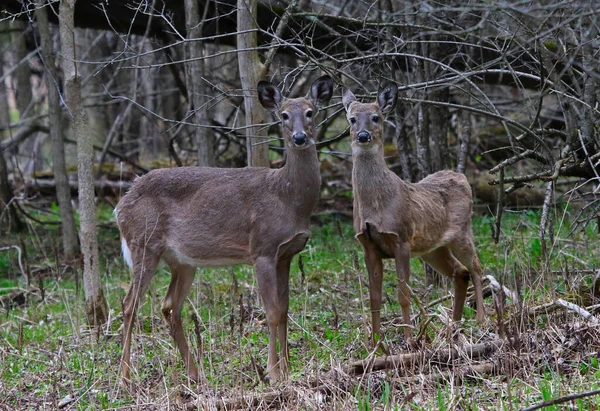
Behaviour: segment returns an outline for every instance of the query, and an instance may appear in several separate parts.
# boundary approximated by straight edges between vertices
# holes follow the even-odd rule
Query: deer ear
[[[315,80],[311,86],[310,95],[311,99],[316,106],[320,107],[327,104],[332,97],[334,85],[333,81],[330,76],[324,75]]]
[[[278,87],[267,81],[260,81],[257,86],[258,92],[258,99],[262,106],[268,110],[273,111],[277,111],[281,105],[283,98],[282,94]]]
[[[378,104],[382,113],[383,114],[387,114],[392,111],[396,104],[398,97],[398,91],[396,83],[390,83],[379,93],[378,98]]]
[[[342,96],[342,102],[344,107],[347,112],[349,108],[349,107],[351,103],[357,101],[356,97],[349,88],[344,88]]]

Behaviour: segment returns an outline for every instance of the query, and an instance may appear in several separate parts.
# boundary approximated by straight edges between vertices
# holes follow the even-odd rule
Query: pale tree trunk
[[[55,68],[55,55],[53,51],[53,44],[50,32],[46,7],[38,7],[35,13],[37,18],[43,61],[46,71],[44,75],[48,96],[48,112],[50,133],[52,142],[53,171],[56,184],[57,200],[61,217],[62,241],[65,260],[72,261],[76,259],[80,252],[77,235],[77,229],[72,204],[65,163],[65,154],[63,130],[61,121],[60,100],[58,85],[59,80]]]
[[[448,117],[449,113],[447,107],[431,105],[429,108],[430,136],[431,142],[430,146],[432,155],[431,171],[437,171],[445,169],[450,166],[448,150],[448,141],[447,137],[448,129]],[[435,101],[448,102],[449,92],[449,88],[444,88],[431,94],[431,99]]]
[[[13,195],[8,179],[8,167],[3,153],[0,148],[0,234],[3,233],[3,227],[5,226],[11,231],[20,231],[22,227],[21,222],[17,214],[14,203],[11,202]],[[9,108],[8,103],[8,95],[5,80],[0,83],[0,125],[6,125],[10,124]],[[5,49],[9,37],[3,33],[8,25],[6,21],[0,23],[0,78],[4,73],[5,54],[1,51]],[[0,141],[8,134],[8,130],[4,132],[0,131]]]
[[[196,163],[200,166],[215,166],[214,136],[211,135],[210,130],[204,126],[208,125],[208,107],[206,95],[206,87],[204,78],[205,74],[205,63],[203,59],[204,54],[204,44],[200,41],[189,41],[186,45],[188,57],[191,60],[186,63],[186,86],[188,93],[189,108],[193,111],[193,117],[194,123],[198,125],[195,129],[195,136],[198,158]],[[199,7],[199,2],[196,0],[185,0],[185,10],[187,38],[198,38],[202,37],[202,25]]]
[[[29,62],[23,61],[26,57],[28,53],[25,38],[25,33],[27,29],[27,22],[19,20],[11,21],[12,35],[12,60],[11,64],[14,66],[22,62],[21,66],[13,73],[16,92],[16,103],[21,120],[27,116],[31,116],[33,109],[32,92],[30,79],[31,73],[29,67]]]
[[[78,137],[77,146],[78,177],[80,212],[80,237],[83,254],[83,278],[86,303],[86,315],[90,326],[98,326],[104,324],[107,318],[107,307],[105,298],[102,291],[100,280],[98,245],[96,231],[96,209],[92,171],[93,149],[87,114],[83,106],[81,94],[81,77],[77,69],[74,36],[74,10],[76,0],[60,0],[60,35],[63,58],[62,62],[64,75],[66,103],[72,117],[71,126],[74,136]]]
[[[253,125],[258,125],[246,128],[246,141],[248,165],[255,167],[269,167],[267,136],[267,129],[263,125],[266,121],[266,112],[259,103],[258,99],[251,90],[255,90],[263,71],[263,67],[256,49],[257,45],[257,32],[247,32],[237,35],[238,60],[241,82],[244,95],[245,117],[246,126]],[[257,0],[237,0],[237,27],[240,32],[255,29],[255,19],[257,7]]]
[[[466,110],[459,110],[457,114],[457,122],[456,127],[457,135],[460,145],[457,164],[457,172],[464,173],[466,169],[466,165],[469,153],[470,144],[472,129],[472,117],[470,112]],[[466,100],[470,104],[470,98]]]

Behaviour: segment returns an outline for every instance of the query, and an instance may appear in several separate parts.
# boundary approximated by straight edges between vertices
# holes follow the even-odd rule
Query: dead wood
[[[596,389],[598,390],[594,390],[576,394],[573,394],[551,400],[548,400],[538,404],[522,409],[521,411],[531,411],[544,408],[550,406],[560,404],[582,398],[593,396],[600,395],[600,389]]]
[[[549,314],[553,312],[558,310],[565,309],[572,311],[594,324],[600,324],[600,320],[588,311],[585,309],[573,303],[566,301],[562,299],[558,299],[549,303],[530,308],[527,311],[527,315],[532,316],[542,314]]]
[[[347,366],[343,367],[344,372],[351,375],[361,374],[380,370],[391,369],[401,370],[414,367],[425,362],[433,362],[442,364],[446,364],[453,360],[460,358],[464,358],[475,359],[491,355],[503,346],[504,340],[495,340],[485,343],[470,345],[457,348],[426,350],[413,353],[395,355],[357,361]]]
[[[498,366],[492,362],[486,362],[486,363],[464,366],[455,368],[449,371],[438,372],[434,373],[420,373],[413,375],[391,379],[393,383],[402,385],[420,383],[418,382],[435,383],[443,383],[452,380],[455,386],[461,384],[464,379],[469,377],[476,378],[484,376],[489,376],[497,374],[498,370]]]
[[[115,195],[120,193],[124,193],[130,188],[133,183],[128,181],[95,180],[94,183],[95,189],[97,194],[110,195]],[[25,180],[25,186],[27,191],[37,191],[43,194],[50,195],[55,195],[56,191],[56,184],[54,179],[49,179],[33,178]],[[72,196],[78,194],[78,186],[77,181],[68,181]]]

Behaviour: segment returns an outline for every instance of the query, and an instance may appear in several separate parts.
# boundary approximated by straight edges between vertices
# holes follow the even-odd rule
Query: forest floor
[[[26,261],[32,278],[30,286],[18,268],[16,249],[0,253],[0,409],[231,409],[235,408],[392,410],[399,409],[518,409],[567,395],[600,389],[600,320],[564,307],[564,301],[596,313],[597,307],[591,292],[592,282],[600,265],[599,229],[594,222],[583,232],[570,233],[572,212],[564,207],[555,207],[555,238],[548,246],[549,266],[543,269],[542,246],[538,238],[540,214],[534,210],[506,212],[498,245],[491,240],[492,217],[480,214],[473,219],[479,255],[486,273],[506,286],[506,292],[492,291],[486,278],[486,321],[477,325],[472,305],[465,309],[465,317],[458,330],[450,326],[452,283],[444,280],[440,286],[427,287],[421,262],[413,258],[411,286],[415,296],[411,307],[416,344],[408,345],[404,340],[392,261],[386,261],[384,281],[383,344],[372,350],[369,344],[370,321],[367,279],[359,243],[354,239],[351,221],[322,216],[314,221],[311,239],[299,258],[294,259],[291,275],[289,326],[291,373],[288,381],[270,386],[263,378],[267,357],[267,328],[251,266],[199,270],[183,310],[184,325],[194,353],[202,352],[201,366],[206,377],[200,385],[189,382],[159,307],[171,278],[166,267],[161,265],[138,315],[133,342],[133,387],[120,384],[121,303],[129,284],[129,273],[121,258],[119,235],[109,206],[99,207],[102,282],[110,309],[110,322],[100,331],[87,328],[79,268],[57,264],[56,251],[60,240],[56,226],[31,226],[28,236],[4,238],[0,246],[19,245],[27,249]],[[600,410],[600,396],[589,396],[546,409]],[[191,317],[194,312],[199,316],[201,347]],[[390,355],[408,354],[385,359],[384,347]]]

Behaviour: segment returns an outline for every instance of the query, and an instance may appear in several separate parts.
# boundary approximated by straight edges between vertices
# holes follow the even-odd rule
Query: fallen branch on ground
[[[573,394],[551,400],[548,400],[538,404],[528,407],[522,409],[521,411],[531,411],[547,407],[548,406],[560,404],[582,398],[598,395],[600,395],[600,389],[594,390],[576,394]]]
[[[444,364],[460,357],[472,359],[488,356],[495,352],[503,346],[504,340],[497,340],[489,342],[460,347],[460,350],[456,348],[429,350],[425,350],[413,353],[396,355],[376,358],[371,360],[363,360],[355,362],[343,367],[344,372],[350,375],[356,375],[380,370],[413,367],[419,363],[431,362],[435,362]]]
[[[594,324],[600,324],[600,320],[588,311],[585,309],[573,303],[568,302],[562,299],[558,299],[549,303],[534,307],[527,310],[527,315],[532,316],[538,314],[549,314],[560,309],[567,309],[576,313],[585,319],[589,321]]]
[[[507,297],[512,301],[516,303],[518,300],[518,298],[516,294],[505,286],[503,285],[501,286],[499,282],[491,275],[486,275],[485,278],[489,279],[490,285],[494,290],[498,291],[502,290]]]

